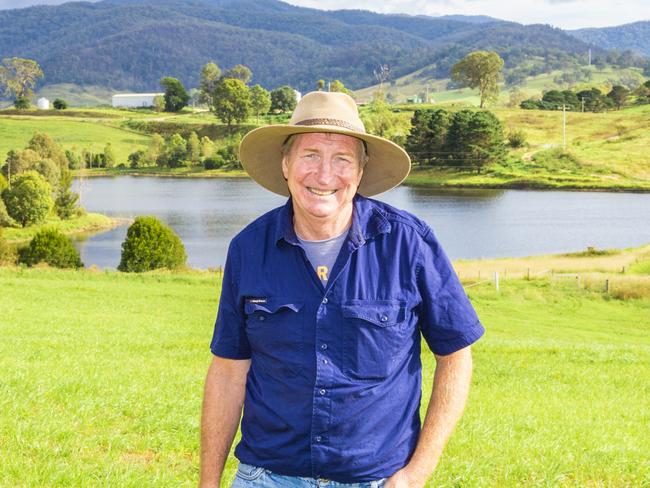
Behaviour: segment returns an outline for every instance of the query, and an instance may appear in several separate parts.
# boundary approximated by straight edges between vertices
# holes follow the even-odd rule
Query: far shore
[[[406,186],[441,189],[445,188],[462,189],[496,189],[531,190],[609,192],[624,193],[650,193],[650,181],[640,180],[619,180],[579,178],[568,179],[565,177],[554,179],[543,176],[536,179],[534,175],[508,178],[496,178],[487,174],[416,168],[409,175],[402,184]],[[204,170],[196,167],[178,168],[157,168],[128,169],[119,168],[105,169],[77,170],[73,171],[73,175],[78,178],[110,177],[121,176],[176,178],[250,178],[244,170]]]

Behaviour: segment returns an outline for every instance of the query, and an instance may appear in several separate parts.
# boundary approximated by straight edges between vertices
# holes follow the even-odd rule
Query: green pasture
[[[116,122],[109,122],[105,120],[96,120],[85,118],[49,116],[49,117],[38,116],[12,117],[0,115],[0,161],[4,162],[7,152],[12,149],[21,149],[25,147],[35,132],[44,132],[48,134],[65,149],[73,150],[79,153],[84,149],[94,152],[103,152],[106,144],[111,143],[116,155],[117,163],[126,163],[129,154],[136,150],[146,148],[151,136],[119,128]]]
[[[0,460],[0,486],[25,487],[122,486],[196,486],[198,472],[199,420],[203,380],[210,360],[209,345],[220,287],[220,275],[204,272],[125,274],[109,271],[0,268]],[[650,482],[650,410],[647,405],[650,394],[650,300],[624,300],[576,287],[574,282],[545,279],[528,281],[516,279],[502,281],[499,295],[489,283],[467,289],[488,333],[474,348],[475,368],[473,387],[465,415],[448,447],[429,487],[618,487],[647,486]],[[423,412],[427,402],[434,365],[434,358],[428,351],[424,353],[424,381]],[[232,456],[227,463],[226,480],[232,479],[236,463]]]
[[[101,214],[93,213],[86,213],[86,214],[66,220],[61,219],[55,215],[51,215],[41,224],[24,227],[2,227],[3,238],[12,243],[24,242],[30,239],[41,230],[47,228],[54,228],[66,234],[74,234],[90,232],[95,232],[109,229],[118,225],[119,221]]]

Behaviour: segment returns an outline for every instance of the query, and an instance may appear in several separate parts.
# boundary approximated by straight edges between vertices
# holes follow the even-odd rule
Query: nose
[[[324,157],[318,167],[316,176],[318,182],[322,184],[326,184],[330,182],[334,172],[332,158]]]

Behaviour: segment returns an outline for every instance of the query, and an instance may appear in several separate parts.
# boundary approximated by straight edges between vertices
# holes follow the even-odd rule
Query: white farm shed
[[[50,102],[47,98],[43,97],[37,100],[37,105],[38,109],[44,110],[48,110],[50,107]]]
[[[141,107],[152,107],[154,104],[154,98],[157,96],[164,96],[164,93],[137,93],[135,94],[116,94],[112,96],[112,107],[119,107],[134,108]]]

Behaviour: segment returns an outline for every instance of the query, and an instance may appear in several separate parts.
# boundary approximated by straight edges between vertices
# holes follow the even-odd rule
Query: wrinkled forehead
[[[301,147],[309,145],[324,144],[333,147],[346,148],[355,151],[358,146],[358,144],[361,140],[350,135],[334,133],[325,133],[316,132],[312,133],[302,133],[293,135],[294,141],[294,146]]]

